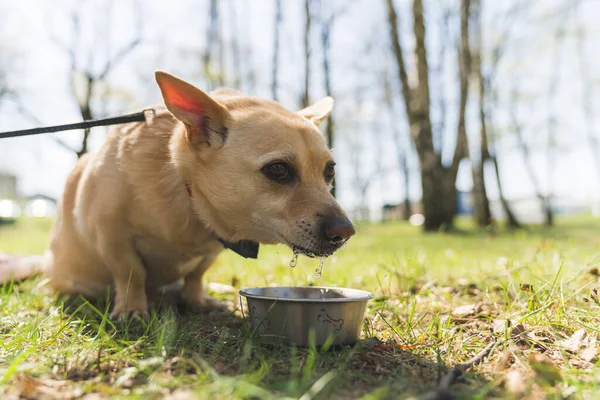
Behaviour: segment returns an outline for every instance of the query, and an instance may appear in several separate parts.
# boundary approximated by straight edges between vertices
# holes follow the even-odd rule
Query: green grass
[[[338,349],[296,348],[259,342],[242,317],[237,293],[212,293],[230,303],[231,312],[193,315],[168,305],[152,311],[150,320],[117,325],[107,319],[107,304],[61,299],[45,290],[43,276],[0,288],[0,397],[66,398],[94,393],[103,398],[162,398],[171,393],[176,398],[233,399],[237,398],[368,399],[419,397],[436,386],[440,376],[457,363],[465,362],[485,347],[494,338],[499,341],[489,357],[458,380],[450,389],[463,398],[600,398],[600,371],[595,338],[600,334],[600,306],[592,290],[600,286],[597,272],[600,250],[600,222],[585,216],[560,223],[556,230],[533,229],[529,232],[481,234],[468,231],[468,223],[464,222],[465,234],[425,234],[403,223],[363,225],[346,247],[325,261],[323,276],[317,280],[313,273],[319,261],[301,257],[295,269],[288,267],[293,253],[285,247],[262,247],[259,260],[246,260],[225,251],[207,274],[207,281],[232,284],[235,288],[270,285],[329,285],[364,289],[375,293],[364,322],[363,339],[355,346]],[[24,220],[13,226],[0,226],[0,252],[32,254],[43,253],[51,221]],[[580,341],[563,342],[582,328],[586,334]]]

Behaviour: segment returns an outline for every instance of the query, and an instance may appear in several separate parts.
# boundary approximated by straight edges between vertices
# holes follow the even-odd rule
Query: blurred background
[[[480,227],[537,223],[552,225],[556,214],[585,213],[600,217],[600,127],[596,112],[600,106],[600,57],[598,53],[600,2],[591,0],[220,0],[77,0],[0,0],[0,132],[118,115],[161,102],[153,74],[156,69],[166,70],[206,90],[221,86],[234,87],[250,95],[274,99],[291,109],[299,109],[329,94],[336,99],[334,113],[323,129],[338,161],[335,195],[356,220],[406,219],[431,231],[451,227],[456,215],[472,216]],[[100,146],[106,136],[106,128],[95,128],[88,132],[78,131],[0,140],[0,220],[24,216],[53,216],[67,176],[79,156]]]

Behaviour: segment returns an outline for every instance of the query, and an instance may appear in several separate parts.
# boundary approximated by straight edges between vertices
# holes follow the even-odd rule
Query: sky
[[[82,10],[82,31],[77,37],[78,64],[99,71],[107,54],[114,54],[134,36],[141,25],[143,42],[109,76],[105,92],[111,99],[104,111],[109,115],[125,114],[136,108],[159,103],[161,98],[151,76],[156,68],[172,72],[202,87],[201,55],[204,48],[208,1],[170,1],[163,0],[133,1],[88,0],[84,1],[0,0],[0,65],[9,64],[10,83],[27,109],[39,122],[23,117],[11,101],[0,101],[0,131],[74,122],[78,120],[78,111],[69,89],[70,59],[63,46],[73,42],[71,15],[74,5],[79,4]],[[493,113],[501,139],[498,144],[501,173],[506,193],[510,199],[532,198],[533,191],[514,137],[506,110],[513,85],[520,91],[517,111],[526,139],[532,150],[532,164],[545,189],[549,180],[557,196],[570,203],[589,204],[600,196],[600,183],[586,138],[587,128],[582,110],[582,88],[574,32],[585,32],[585,57],[590,73],[594,112],[599,108],[600,57],[592,48],[600,36],[596,22],[600,14],[600,1],[584,1],[580,14],[565,16],[567,36],[557,57],[554,52],[558,0],[537,0],[530,19],[514,24],[509,47],[501,65],[497,79],[501,107]],[[371,182],[367,194],[370,207],[377,210],[382,204],[400,202],[404,196],[392,132],[397,130],[407,144],[407,127],[400,102],[396,104],[397,114],[393,120],[387,115],[380,88],[385,74],[395,78],[390,59],[384,1],[351,0],[333,30],[333,81],[336,103],[337,140],[333,151],[337,160],[340,201],[346,207],[356,207],[359,196],[353,186],[357,180]],[[58,197],[77,157],[44,135],[0,140],[0,170],[19,176],[19,191],[23,194],[41,193]],[[228,41],[231,26],[243,32],[242,45],[252,44],[252,54],[243,54],[242,67],[254,66],[256,85],[241,87],[255,96],[270,97],[274,0],[237,1],[221,2],[227,28],[222,39]],[[297,108],[302,79],[299,63],[302,59],[303,1],[285,1],[281,47],[281,102],[291,109]],[[443,147],[446,160],[451,155],[458,103],[455,55],[449,52],[444,59],[445,72],[442,79],[431,83],[432,98],[448,97],[447,139]],[[494,44],[503,25],[502,17],[512,2],[484,1],[484,43]],[[442,2],[426,1],[430,65],[436,65],[441,41],[436,7]],[[548,178],[548,161],[545,156],[549,109],[557,117],[559,150],[552,162],[554,177]],[[401,36],[411,69],[410,1],[397,1],[401,24]],[[312,96],[315,101],[324,94],[320,64],[320,50],[316,47],[313,56]],[[473,100],[468,107],[469,135],[474,149],[478,129],[476,104]],[[416,156],[411,154],[411,198],[421,197]],[[459,189],[468,190],[472,183],[467,162],[461,169],[457,184]],[[54,135],[75,147],[80,142],[81,132],[65,132]],[[91,146],[96,149],[103,142],[105,131],[97,128],[92,135]],[[497,198],[497,190],[492,172],[486,170],[490,197]],[[554,97],[550,96],[549,83],[558,61],[558,80]],[[599,121],[595,118],[593,129],[600,137]],[[344,6],[344,1],[332,1],[335,6]],[[318,32],[313,32],[313,40],[318,41]]]

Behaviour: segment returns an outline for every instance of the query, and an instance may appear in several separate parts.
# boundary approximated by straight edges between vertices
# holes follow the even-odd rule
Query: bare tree
[[[320,14],[319,22],[321,33],[321,46],[323,54],[322,61],[325,89],[326,95],[334,97],[332,84],[331,61],[331,36],[336,20],[346,11],[348,6],[351,2],[347,1],[343,7],[338,9],[330,9],[331,2],[321,0],[319,4],[320,8]],[[327,120],[325,131],[328,147],[333,149],[334,141],[335,113],[332,113]],[[336,192],[336,185],[334,180],[331,192],[335,198]],[[309,94],[305,92],[307,96]]]
[[[312,17],[311,14],[311,0],[305,0],[304,3],[305,16],[304,35],[304,59],[305,63],[304,68],[304,78],[303,93],[301,97],[301,101],[302,107],[306,107],[310,105],[310,98],[309,94],[310,88],[310,66],[311,46],[310,42],[311,24]]]
[[[439,50],[437,64],[432,70],[433,75],[437,77],[436,83],[437,105],[439,115],[438,120],[433,123],[433,141],[436,151],[441,152],[443,148],[444,136],[446,132],[447,108],[446,83],[446,78],[445,73],[447,64],[446,55],[449,47],[454,44],[450,30],[450,22],[452,15],[452,9],[442,2],[438,2],[441,8],[438,32]]]
[[[511,90],[508,107],[513,130],[517,139],[517,144],[522,155],[525,166],[525,169],[531,181],[536,196],[540,202],[541,208],[545,218],[545,223],[547,226],[551,226],[552,220],[552,215],[551,204],[548,197],[544,195],[540,182],[538,178],[531,160],[531,152],[529,147],[525,140],[522,127],[516,109],[518,102],[518,84],[514,78]]]
[[[222,46],[219,45],[219,6],[217,0],[210,0],[209,9],[209,23],[207,24],[206,41],[202,59],[204,74],[204,78],[206,79],[210,89],[214,89],[222,80],[222,70],[216,71],[215,70],[212,65],[215,48],[218,50],[217,56],[220,63],[219,68],[221,70],[223,66],[222,61]]]
[[[562,47],[566,34],[566,24],[572,10],[571,4],[565,11],[561,9],[559,13],[559,23],[555,31],[554,38],[553,59],[550,80],[548,87],[548,98],[547,134],[546,147],[547,175],[547,188],[545,201],[541,202],[545,217],[545,226],[553,226],[554,222],[554,216],[552,207],[553,189],[555,178],[555,168],[557,161],[556,156],[558,144],[557,133],[558,122],[557,119],[557,112],[555,108],[555,101],[557,92],[560,82],[560,70],[562,63]]]
[[[106,79],[113,71],[142,41],[142,20],[140,15],[136,23],[136,32],[130,40],[113,54],[109,54],[99,70],[94,67],[94,55],[90,55],[82,67],[83,52],[80,46],[81,28],[81,10],[78,8],[71,13],[71,36],[69,45],[56,38],[51,39],[66,52],[70,61],[70,88],[72,96],[77,102],[80,114],[83,120],[89,120],[99,117],[92,106],[92,101],[98,87],[106,83]],[[88,144],[90,129],[85,129],[80,148],[75,152],[79,158],[88,152]],[[103,34],[99,33],[98,38],[104,38]],[[106,18],[110,17],[109,11]],[[111,3],[107,6],[111,8]]]
[[[251,15],[254,3],[245,0],[241,2],[241,13],[244,17],[240,22],[240,36],[241,40],[240,51],[243,61],[240,65],[241,74],[242,78],[240,84],[243,85],[243,90],[254,94],[256,86],[256,77],[255,64],[253,61],[253,43],[251,40],[251,26],[252,18],[246,17]]]
[[[457,196],[456,189],[456,181],[460,164],[462,160],[469,157],[469,151],[466,127],[466,109],[469,92],[469,79],[471,71],[471,57],[469,39],[470,0],[461,0],[460,15],[460,41],[458,55],[459,77],[459,109],[456,145],[452,162],[450,166],[446,171],[447,175],[445,184],[448,197],[447,199],[446,212],[449,226],[453,225],[451,219],[454,215],[456,207]]]
[[[514,229],[520,228],[521,225],[517,218],[504,194],[503,183],[501,177],[496,144],[496,133],[494,119],[494,111],[498,109],[498,93],[496,81],[498,69],[508,46],[511,33],[514,31],[514,24],[527,16],[533,2],[526,0],[516,2],[506,13],[500,20],[502,21],[502,29],[499,37],[490,52],[490,59],[487,64],[488,68],[482,70],[482,80],[480,83],[480,96],[483,89],[483,97],[484,102],[483,107],[485,115],[486,129],[485,133],[487,138],[490,159],[493,165],[499,192],[500,201],[507,220],[507,224],[509,228]]]
[[[481,16],[481,0],[473,0],[472,9],[472,32],[473,40],[471,44],[472,54],[472,71],[475,76],[479,91],[479,119],[480,123],[479,148],[478,158],[471,156],[472,164],[474,211],[476,223],[480,227],[489,227],[492,223],[492,218],[485,180],[485,164],[490,158],[488,145],[485,110],[485,87],[482,73],[481,58],[482,39]]]
[[[398,69],[398,75],[401,83],[407,117],[419,159],[423,195],[422,200],[425,219],[424,228],[427,231],[452,228],[456,207],[456,178],[460,161],[469,155],[464,118],[459,122],[456,147],[451,165],[447,167],[442,164],[441,155],[434,149],[430,111],[429,71],[428,67],[423,4],[422,0],[413,0],[413,31],[415,39],[416,79],[417,83],[415,87],[410,86],[404,60],[403,52],[398,32],[398,19],[393,0],[386,0],[392,45]],[[460,61],[461,101],[459,117],[465,113],[469,66],[468,39],[463,37],[459,57]],[[462,13],[468,16],[469,8],[469,0],[462,0]],[[468,33],[468,17],[460,24]]]
[[[229,0],[229,14],[230,18],[231,40],[232,77],[230,85],[236,89],[240,89],[242,77],[241,58],[241,54],[239,28],[237,8],[236,0]]]
[[[276,11],[275,11],[274,34],[273,52],[272,71],[272,81],[271,88],[272,96],[273,100],[278,101],[278,78],[280,45],[281,25],[283,17],[282,14],[282,0],[275,0],[275,5]]]
[[[396,150],[398,166],[402,174],[404,194],[403,219],[408,220],[412,214],[412,204],[410,198],[410,173],[408,159],[410,148],[404,145],[403,135],[398,122],[400,120],[396,105],[394,93],[393,83],[389,78],[387,70],[383,75],[384,77],[384,100],[387,106],[390,120],[390,126],[392,130],[392,135]],[[405,131],[405,136],[410,136]]]

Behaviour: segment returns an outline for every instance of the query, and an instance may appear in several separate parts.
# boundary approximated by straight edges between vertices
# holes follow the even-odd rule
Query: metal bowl
[[[332,336],[332,345],[341,345],[352,344],[358,340],[367,303],[374,295],[369,292],[355,289],[322,287],[264,287],[243,289],[239,293],[247,299],[247,307],[252,327],[263,338],[268,338],[301,346],[309,346],[309,332],[314,331],[314,342],[316,346],[321,346]]]

